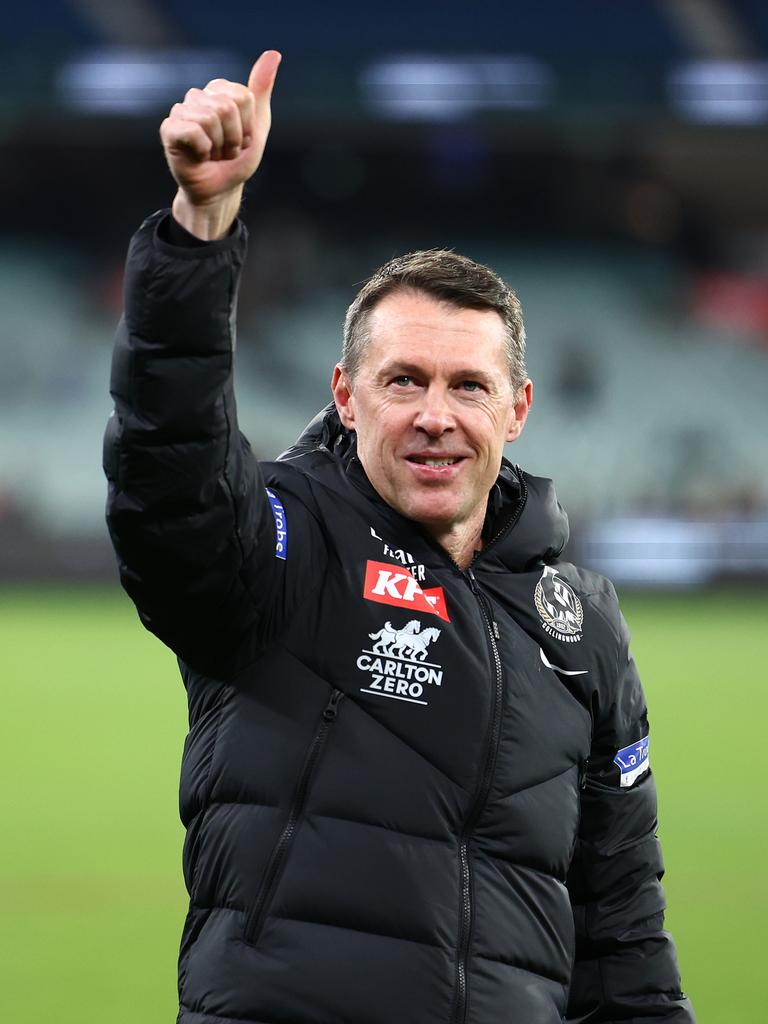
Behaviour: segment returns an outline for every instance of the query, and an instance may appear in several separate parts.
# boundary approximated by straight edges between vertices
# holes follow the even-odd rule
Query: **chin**
[[[425,503],[413,507],[410,511],[405,513],[407,517],[426,526],[437,528],[446,528],[451,526],[457,519],[457,509],[436,508],[434,504]]]

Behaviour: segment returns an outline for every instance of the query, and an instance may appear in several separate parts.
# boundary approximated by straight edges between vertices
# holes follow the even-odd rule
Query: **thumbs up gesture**
[[[201,237],[221,237],[228,229],[238,210],[243,186],[260,164],[271,124],[270,98],[281,56],[277,51],[264,51],[251,70],[247,86],[222,79],[211,80],[203,89],[189,89],[182,103],[175,104],[159,129],[167,163],[180,189],[173,206],[175,217],[189,230]]]

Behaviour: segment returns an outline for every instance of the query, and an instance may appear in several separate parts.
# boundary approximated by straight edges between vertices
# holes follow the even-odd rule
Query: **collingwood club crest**
[[[583,609],[580,601],[569,584],[558,575],[558,571],[550,566],[546,566],[536,586],[534,594],[535,604],[541,618],[544,630],[550,635],[566,643],[572,643],[580,641],[582,637]]]

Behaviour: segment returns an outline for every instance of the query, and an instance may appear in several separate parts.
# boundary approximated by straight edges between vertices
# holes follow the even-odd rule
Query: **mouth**
[[[407,457],[409,461],[417,464],[435,468],[446,466],[454,465],[463,460],[461,456],[423,456],[413,455]]]
[[[424,482],[446,482],[452,480],[460,472],[460,468],[465,460],[464,456],[445,454],[447,455],[427,455],[416,454],[406,456],[406,461],[410,466],[416,478]]]

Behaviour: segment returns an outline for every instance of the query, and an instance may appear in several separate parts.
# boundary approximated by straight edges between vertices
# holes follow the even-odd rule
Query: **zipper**
[[[467,1010],[467,970],[473,917],[471,860],[469,847],[472,830],[488,796],[496,761],[501,730],[501,714],[503,702],[503,682],[502,665],[497,643],[500,635],[490,604],[482,593],[470,566],[464,574],[477,601],[484,621],[493,667],[495,688],[489,730],[489,736],[482,776],[471,808],[462,831],[459,846],[461,905],[456,971],[456,988],[452,1024],[464,1024]],[[512,526],[508,523],[504,531]]]
[[[462,570],[453,557],[447,553],[443,547],[425,533],[424,534],[425,541],[442,559],[446,559],[457,575],[462,576],[467,580],[467,574],[480,558],[493,546],[516,526],[526,506],[528,494],[528,488],[519,466],[515,466],[518,475],[520,486],[520,495],[514,508],[509,517],[500,528],[481,549],[475,551],[466,570]],[[498,631],[495,636],[498,638]],[[494,622],[493,626],[497,629]]]
[[[275,890],[285,864],[306,800],[312,776],[326,741],[330,727],[337,717],[340,703],[345,695],[342,691],[335,688],[322,712],[318,726],[306,754],[295,788],[287,819],[268,862],[256,901],[247,916],[244,934],[245,942],[256,944]]]
[[[479,556],[483,554],[516,526],[521,516],[527,502],[528,490],[522,471],[519,466],[515,466],[520,485],[520,496],[513,512],[504,524],[482,549],[475,552],[470,562],[469,571]],[[480,597],[479,588],[476,592],[476,596]],[[477,587],[476,581],[474,586]]]

